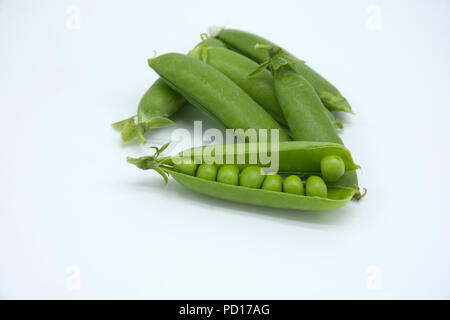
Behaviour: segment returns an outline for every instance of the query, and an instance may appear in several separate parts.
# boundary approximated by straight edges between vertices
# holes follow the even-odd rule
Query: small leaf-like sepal
[[[127,124],[137,116],[132,116],[132,117],[116,122],[112,124],[113,128],[120,131],[124,129]]]
[[[266,61],[262,63],[258,66],[258,68],[251,72],[248,76],[248,77],[252,77],[258,74],[264,70],[269,66],[270,62],[271,61]]]
[[[137,132],[137,128],[135,122],[133,118],[131,118],[124,127],[121,132],[122,141],[124,142],[128,142],[132,140],[136,137]]]

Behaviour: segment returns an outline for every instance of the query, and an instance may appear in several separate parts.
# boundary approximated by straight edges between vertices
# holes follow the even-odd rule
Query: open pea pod
[[[354,161],[350,152],[346,147],[340,144],[327,142],[295,141],[289,141],[285,142],[280,142],[277,148],[275,144],[272,151],[270,144],[247,143],[206,146],[198,147],[186,150],[179,154],[180,157],[190,157],[200,163],[213,161],[218,164],[236,164],[241,168],[251,165],[257,165],[263,167],[269,167],[273,166],[273,160],[279,163],[277,172],[287,174],[318,175],[321,173],[320,162],[324,157],[332,155],[339,156],[343,161],[345,165],[345,171],[353,171],[360,168]],[[268,164],[266,158],[271,158]],[[260,150],[263,146],[265,150]]]
[[[165,168],[164,170],[171,175],[178,183],[191,190],[216,198],[242,203],[268,207],[299,210],[330,210],[337,209],[344,206],[351,200],[355,193],[355,189],[343,187],[329,187],[327,198],[304,196],[266,190],[260,189],[249,188],[241,186],[236,186],[203,179],[177,172],[171,169]]]
[[[266,167],[271,165],[264,160],[268,159],[262,155],[276,156],[271,159],[279,164],[276,172],[310,175],[320,174],[320,163],[323,158],[331,155],[342,157],[346,170],[354,170],[360,167],[353,160],[349,151],[344,146],[332,143],[295,141],[291,142],[285,142],[272,146],[276,150],[271,150],[271,146],[266,144],[248,143],[229,145],[220,145],[201,147],[189,149],[175,156],[162,157],[161,153],[167,148],[167,144],[160,148],[156,148],[155,155],[136,158],[128,158],[127,161],[141,169],[146,170],[151,169],[157,171],[167,183],[169,174],[182,185],[194,191],[218,198],[244,203],[269,207],[302,210],[325,210],[336,209],[343,206],[357,194],[356,188],[349,188],[344,186],[334,185],[328,187],[328,193],[326,197],[308,196],[248,187],[222,183],[214,180],[208,180],[194,175],[197,164],[213,163],[218,166],[225,164],[232,164],[242,168],[248,166]],[[177,164],[184,163],[189,166],[193,166],[194,170],[183,171],[177,168]]]

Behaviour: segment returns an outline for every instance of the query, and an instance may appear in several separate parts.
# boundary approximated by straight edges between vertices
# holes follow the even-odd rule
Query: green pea
[[[197,168],[198,165],[196,163],[180,162],[182,163],[174,164],[174,170],[181,173],[187,174],[193,176],[195,175]]]
[[[271,174],[273,175],[268,175],[266,176],[262,186],[262,189],[279,192],[283,191],[282,190],[282,184],[283,182],[281,176],[277,174]]]
[[[238,185],[239,183],[239,168],[235,165],[223,165],[223,166],[219,168],[217,176],[217,182],[226,183],[224,184]]]
[[[344,175],[345,171],[345,164],[342,158],[338,156],[332,155],[330,155],[323,158],[320,163],[321,171],[322,176],[325,181],[330,182],[335,182]]]
[[[304,195],[304,188],[302,180],[297,176],[295,175],[290,175],[284,180],[283,185],[283,192],[288,193],[300,195]]]
[[[262,173],[261,171],[262,171],[260,167],[256,166],[250,166],[245,168],[244,168],[241,173],[240,180],[240,185],[246,187],[259,189],[261,186],[263,182],[265,177]]]
[[[306,195],[311,197],[315,196],[325,198],[327,197],[327,187],[323,179],[317,176],[311,176],[307,179],[306,184]]]
[[[217,170],[217,166],[214,164],[202,164],[198,167],[197,171],[196,176],[203,179],[215,181],[216,180]]]

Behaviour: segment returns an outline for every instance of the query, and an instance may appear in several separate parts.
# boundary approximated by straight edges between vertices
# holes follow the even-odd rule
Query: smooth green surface
[[[149,66],[155,70],[166,82],[168,85],[181,94],[192,104],[205,112],[214,120],[222,124],[224,128],[239,129],[275,129],[279,131],[279,141],[290,141],[289,137],[282,127],[260,106],[251,98],[236,84],[222,73],[205,63],[193,57],[175,53],[170,53],[148,60]]]
[[[196,173],[196,177],[203,179],[214,181],[216,180],[217,170],[217,166],[214,164],[200,164],[198,168]]]
[[[137,114],[138,122],[142,122],[150,120],[153,116],[159,116],[168,117],[172,115],[182,107],[186,102],[184,98],[180,95],[168,87],[163,80],[159,78],[153,84],[144,95],[140,101]]]
[[[343,160],[339,157],[334,155],[329,155],[331,156],[327,156],[322,159],[320,164],[321,170],[321,174],[323,178],[326,182],[335,182],[337,181],[344,175],[345,171],[345,164]]]
[[[276,71],[274,77],[275,89],[277,97],[289,126],[294,140],[303,141],[322,141],[338,143],[343,143],[336,132],[335,126],[333,126],[319,97],[314,89],[302,76],[288,68],[283,67]]]
[[[280,175],[276,174],[272,174],[270,175],[266,175],[263,184],[261,188],[267,190],[273,191],[280,192],[282,191],[282,187],[283,181]]]
[[[255,44],[262,44],[276,46],[277,45],[257,35],[240,30],[232,29],[224,29],[219,33],[217,37],[226,43],[228,47],[243,54],[259,63],[266,62],[269,58],[268,52],[265,50],[259,50],[255,49]],[[306,64],[299,64],[296,69],[315,89],[326,107],[331,110],[352,112],[351,106],[335,86]]]
[[[234,185],[239,185],[239,170],[238,166],[234,165],[224,165],[219,168],[217,175],[217,182]]]
[[[343,159],[346,171],[354,171],[360,167],[355,163],[349,150],[344,146],[340,144],[325,142],[295,141],[290,141],[286,142],[281,142],[278,146],[279,173],[288,173],[297,174],[316,175],[321,174],[320,162],[325,157],[331,155],[336,155]],[[229,157],[233,162],[227,164],[237,164],[241,168],[254,164],[262,166],[269,167],[271,164],[262,164],[259,152],[260,152],[259,145],[255,144],[245,143],[246,144],[222,145],[216,145],[212,147],[211,154],[223,164],[225,164]],[[203,158],[200,162],[205,162],[205,156],[203,152],[207,147],[203,146],[189,149],[179,154],[185,155],[193,159],[196,154],[203,154]],[[243,159],[244,163],[237,163],[239,159]],[[256,159],[256,163],[250,163],[251,159]],[[266,149],[270,151],[271,147],[269,143]]]
[[[242,170],[240,177],[240,186],[259,189],[261,186],[263,182],[265,177],[262,172],[261,168],[257,166],[248,166]]]
[[[249,74],[258,68],[258,64],[245,56],[233,51],[224,48],[203,47],[192,50],[190,54],[202,60],[224,74],[241,88],[256,102],[272,115],[279,123],[287,124],[276,97],[274,89],[273,78],[269,70],[266,69],[254,76],[249,77]]]
[[[298,176],[294,175],[289,175],[283,182],[283,192],[292,194],[303,195],[305,194],[303,182]]]
[[[327,187],[324,181],[321,177],[315,176],[310,176],[306,181],[305,187],[306,195],[306,196],[315,197],[319,197],[326,198],[327,196]]]
[[[249,188],[241,186],[235,186],[202,179],[176,172],[170,169],[164,169],[179,183],[189,189],[197,192],[217,198],[243,203],[268,207],[301,210],[330,210],[337,209],[346,205],[352,198],[355,192],[353,188],[337,187],[332,187],[328,189],[328,198],[310,197],[260,189]]]

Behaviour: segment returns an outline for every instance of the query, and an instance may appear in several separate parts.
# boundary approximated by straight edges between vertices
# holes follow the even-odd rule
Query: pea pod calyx
[[[256,44],[255,47],[256,50],[266,50],[269,55],[269,59],[261,63],[256,70],[249,74],[249,76],[253,76],[259,73],[263,70],[268,67],[272,70],[272,74],[273,73],[278,70],[282,67],[285,66],[290,68],[294,71],[298,72],[298,65],[304,64],[306,62],[299,59],[277,46],[265,44]]]
[[[142,143],[145,144],[146,140],[144,136],[145,132],[154,129],[166,127],[175,124],[173,121],[168,118],[161,116],[156,116],[152,117],[148,120],[136,123],[135,120],[135,116],[113,123],[112,126],[117,130],[121,131],[121,137],[123,142],[127,142],[131,141],[136,138]]]

